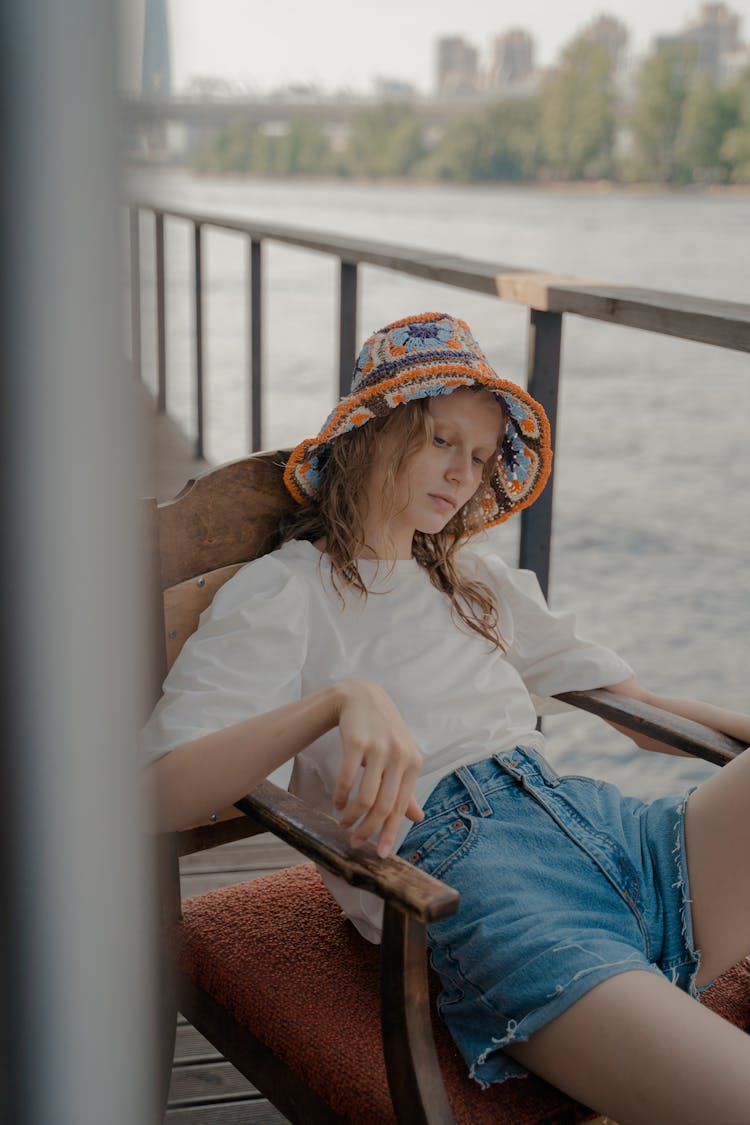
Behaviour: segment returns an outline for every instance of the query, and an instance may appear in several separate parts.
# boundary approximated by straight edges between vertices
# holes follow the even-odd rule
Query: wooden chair
[[[380,859],[369,845],[354,851],[336,822],[266,781],[237,803],[231,817],[168,838],[169,894],[163,897],[178,1006],[191,1023],[292,1122],[307,1125],[326,1122],[482,1125],[577,1122],[595,1116],[537,1078],[511,1081],[485,1091],[467,1078],[465,1066],[441,1022],[433,1016],[436,983],[426,965],[426,925],[458,909],[458,893],[397,858]],[[213,470],[188,485],[174,501],[150,507],[152,541],[159,568],[154,581],[154,614],[158,685],[218,587],[246,562],[272,548],[279,515],[290,503],[280,477],[285,455],[266,452]],[[310,863],[180,903],[176,857],[270,830],[323,867],[380,896],[385,902],[384,936],[380,950],[364,941],[346,921]],[[603,692],[584,692],[563,697],[631,728],[640,728],[713,761],[724,762],[740,750],[740,745],[701,727]],[[718,983],[706,999],[740,1026],[750,1027],[750,972],[743,962]],[[165,1036],[165,1066],[171,1065],[170,1035]],[[173,1045],[175,1008],[167,1006]]]

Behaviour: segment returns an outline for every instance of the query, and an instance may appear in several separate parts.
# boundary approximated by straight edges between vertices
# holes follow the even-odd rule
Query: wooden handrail
[[[464,289],[476,291],[543,311],[567,313],[750,353],[750,305],[558,274],[490,261],[274,223],[260,223],[239,218],[163,207],[150,200],[129,201],[129,206],[188,221],[248,235],[255,240],[266,239],[336,256],[344,263],[374,265]]]

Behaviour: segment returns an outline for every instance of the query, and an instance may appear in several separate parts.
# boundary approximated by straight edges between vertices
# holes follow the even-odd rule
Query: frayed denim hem
[[[701,960],[701,951],[696,948],[693,933],[692,901],[687,863],[686,832],[685,828],[688,800],[698,786],[694,786],[687,791],[677,810],[674,837],[674,845],[672,850],[677,876],[672,888],[679,891],[681,897],[680,916],[682,939],[690,961],[675,965],[671,969],[672,982],[696,999],[712,985],[713,981],[701,986],[696,985],[695,980],[700,970]]]
[[[608,964],[597,964],[587,973],[577,973],[573,979],[554,993],[550,1002],[534,1010],[519,1022],[513,1019],[507,1020],[503,1034],[492,1038],[490,1042],[470,1065],[469,1076],[484,1089],[513,1077],[527,1077],[529,1071],[504,1051],[507,1046],[526,1041],[535,1033],[561,1015],[588,992],[600,983],[629,971],[647,971],[664,978],[658,966],[645,963],[636,953],[637,959],[626,959]]]

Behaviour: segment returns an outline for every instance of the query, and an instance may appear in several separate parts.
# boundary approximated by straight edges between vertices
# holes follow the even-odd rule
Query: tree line
[[[275,134],[240,123],[224,128],[193,156],[193,167],[198,172],[417,178],[461,182],[494,181],[581,181],[606,179],[624,183],[646,181],[674,184],[750,183],[750,67],[729,84],[719,85],[699,68],[694,45],[669,45],[644,58],[627,101],[618,94],[613,56],[607,48],[583,35],[567,45],[556,67],[548,72],[534,96],[508,98],[472,111],[450,124],[441,136],[430,141],[416,112],[407,104],[386,103],[359,111],[344,146],[334,147],[320,122],[307,116],[292,117],[287,131]]]

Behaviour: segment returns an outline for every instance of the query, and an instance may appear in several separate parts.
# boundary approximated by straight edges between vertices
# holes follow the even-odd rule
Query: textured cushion
[[[379,950],[363,940],[346,921],[312,865],[304,864],[246,883],[211,892],[183,903],[183,920],[179,933],[179,959],[182,969],[225,1007],[240,1024],[249,1028],[339,1114],[356,1125],[384,1125],[395,1121],[387,1083],[379,1023]],[[592,1114],[538,1078],[514,1079],[485,1091],[468,1078],[463,1061],[438,1016],[433,1022],[440,1065],[457,1125],[537,1125],[544,1122],[559,1125],[587,1120]],[[706,1002],[741,1026],[750,1026],[750,970],[739,966],[705,993]]]

